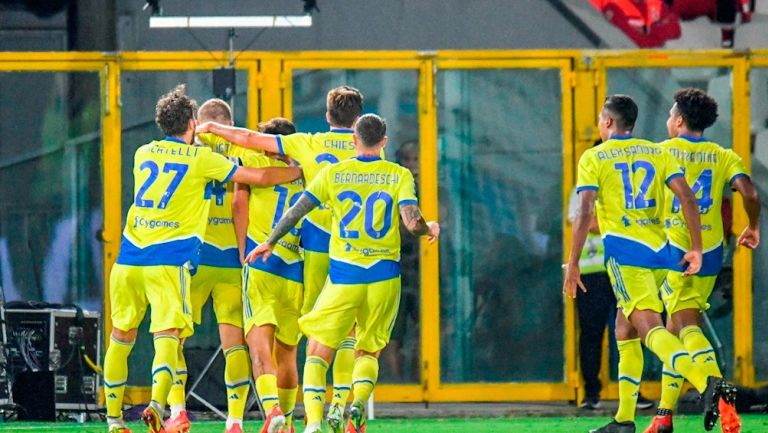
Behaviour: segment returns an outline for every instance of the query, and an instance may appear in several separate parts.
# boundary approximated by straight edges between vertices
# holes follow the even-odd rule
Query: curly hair
[[[289,120],[285,118],[280,117],[276,117],[261,123],[258,126],[259,132],[276,135],[288,135],[296,133],[296,129],[294,124]]]
[[[386,123],[385,119],[375,114],[370,113],[362,116],[358,119],[355,125],[355,134],[365,147],[374,147],[380,143],[386,134]]]
[[[327,110],[329,114],[331,123],[334,125],[348,128],[353,126],[356,120],[362,112],[363,108],[363,97],[358,89],[346,85],[335,88],[328,92],[327,97]]]
[[[171,91],[160,98],[156,105],[156,114],[155,121],[163,133],[167,136],[176,136],[183,135],[188,129],[189,120],[194,118],[197,107],[196,102],[185,94],[186,87],[184,84],[180,84]]]
[[[682,116],[685,123],[690,130],[695,131],[702,131],[713,125],[718,116],[718,104],[713,98],[700,89],[692,88],[686,88],[678,91],[674,94],[673,98],[677,106],[677,112]]]

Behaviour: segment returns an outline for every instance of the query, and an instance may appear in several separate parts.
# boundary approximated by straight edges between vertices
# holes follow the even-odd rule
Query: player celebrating
[[[277,245],[277,251],[267,263],[256,262],[245,266],[243,273],[243,284],[245,333],[248,344],[258,396],[267,415],[262,432],[278,433],[285,426],[286,431],[293,432],[292,413],[295,405],[298,381],[298,374],[296,362],[296,348],[301,336],[298,325],[302,299],[303,270],[298,228],[294,230]],[[247,230],[247,248],[251,249],[264,240],[285,211],[300,196],[303,189],[303,181],[298,180],[271,188],[250,188],[245,185],[237,184],[233,203],[235,223],[238,233],[238,247],[245,252],[246,238],[243,227]],[[242,157],[243,165],[249,167],[288,167],[285,162],[272,158],[260,152],[246,151]],[[290,134],[296,131],[294,125],[286,119],[276,118],[260,126],[261,131],[277,134]]]
[[[678,336],[695,362],[704,368],[710,376],[722,377],[712,346],[701,330],[701,313],[709,307],[707,301],[712,291],[723,261],[723,226],[721,208],[724,188],[729,185],[742,195],[749,223],[738,239],[738,244],[754,250],[760,242],[759,222],[760,200],[740,157],[735,153],[703,138],[703,131],[714,123],[717,117],[717,104],[714,99],[699,89],[688,88],[676,92],[667,123],[670,139],[660,144],[669,150],[683,168],[686,180],[696,195],[702,222],[703,264],[701,271],[695,276],[685,277],[679,271],[670,271],[661,289],[662,298],[668,315],[667,329]],[[662,394],[656,417],[645,433],[672,433],[672,417],[683,383],[682,377],[673,370],[669,364],[665,364],[662,379]],[[691,244],[684,222],[681,218],[679,202],[668,193],[664,210],[667,235],[674,250],[679,257]],[[723,407],[722,431],[737,431],[740,423],[733,410]],[[723,405],[729,402],[721,399]]]
[[[311,182],[323,166],[355,157],[356,153],[351,129],[363,109],[363,97],[357,89],[347,86],[341,86],[328,91],[326,105],[326,119],[330,125],[330,131],[312,134],[270,135],[214,123],[200,124],[200,130],[213,132],[242,147],[285,155],[297,161],[303,169],[306,182]],[[319,294],[325,285],[329,270],[329,245],[331,229],[331,213],[327,208],[320,206],[309,214],[302,224],[302,244],[304,248],[304,299],[301,314],[306,314],[312,309]],[[354,337],[347,337],[340,344],[333,365],[334,394],[328,416],[329,425],[336,431],[343,427],[343,411],[351,386],[351,373],[354,361]]]
[[[378,375],[378,356],[388,341],[398,308],[400,289],[400,236],[398,228],[401,216],[410,233],[419,236],[428,235],[431,243],[439,236],[439,225],[435,222],[425,222],[417,205],[413,178],[409,170],[394,163],[381,160],[380,155],[387,142],[385,121],[377,115],[367,113],[356,122],[354,140],[358,156],[322,169],[293,207],[288,210],[268,238],[247,256],[247,262],[263,256],[262,261],[269,261],[279,240],[288,233],[303,216],[322,203],[327,203],[332,211],[329,284],[321,293],[312,311],[299,320],[300,327],[309,339],[303,382],[307,420],[307,433],[319,432],[326,389],[325,382],[327,368],[335,349],[355,325],[357,338],[353,378],[353,399],[347,433],[365,432],[365,403],[373,391]]]
[[[586,151],[579,162],[577,187],[580,197],[580,209],[573,227],[573,241],[566,270],[563,292],[572,299],[576,296],[577,286],[586,291],[580,279],[579,258],[586,238],[595,201],[610,276],[622,314],[617,314],[616,335],[619,352],[619,378],[620,410],[608,425],[593,431],[599,433],[635,433],[634,408],[643,367],[640,337],[649,349],[689,380],[704,397],[706,430],[711,430],[718,416],[717,404],[720,396],[729,390],[729,386],[717,377],[709,377],[701,366],[694,364],[680,340],[664,328],[661,316],[663,305],[658,296],[658,290],[666,274],[666,269],[675,267],[662,225],[664,189],[665,183],[679,200],[691,238],[691,248],[682,258],[688,264],[683,274],[692,275],[700,271],[702,260],[700,219],[695,197],[686,183],[681,171],[669,152],[649,142],[631,137],[638,111],[637,106],[629,96],[613,95],[606,99],[599,118],[599,131],[604,143]]]
[[[105,356],[104,380],[109,433],[130,433],[122,419],[121,407],[127,376],[127,359],[136,339],[137,329],[144,316],[148,304],[152,306],[150,332],[154,334],[155,355],[152,366],[152,385],[151,402],[141,415],[152,433],[166,432],[161,416],[178,367],[179,339],[190,336],[193,331],[190,304],[190,269],[196,267],[209,207],[204,193],[210,180],[225,182],[232,180],[239,182],[264,185],[265,176],[283,183],[302,176],[298,167],[290,170],[240,168],[209,148],[191,146],[194,137],[196,103],[185,94],[185,87],[181,85],[159,99],[156,108],[156,123],[167,137],[140,147],[134,157],[135,199],[129,210],[118,257],[110,275],[110,297],[113,328],[109,347]]]

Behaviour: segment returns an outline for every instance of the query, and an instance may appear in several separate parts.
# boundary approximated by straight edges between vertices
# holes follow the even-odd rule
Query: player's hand
[[[262,262],[266,262],[269,257],[272,253],[274,247],[266,242],[259,245],[248,254],[245,259],[249,263],[253,263],[257,258],[262,257]]]
[[[679,264],[681,267],[685,267],[687,262],[687,266],[684,271],[682,275],[688,276],[696,274],[700,271],[702,265],[703,257],[703,253],[699,250],[691,250],[686,253],[682,259]]]
[[[429,233],[427,234],[428,238],[428,242],[431,244],[435,242],[436,241],[440,234],[440,227],[438,222],[434,221],[428,221],[427,225],[429,229]]]
[[[195,132],[198,133],[205,133],[210,132],[211,127],[214,122],[203,122],[196,127]]]
[[[760,232],[759,227],[754,229],[748,226],[744,230],[738,238],[737,243],[746,247],[750,249],[756,249],[760,242]]]
[[[577,294],[577,287],[581,289],[585,294],[587,291],[587,289],[581,280],[580,275],[580,269],[577,263],[576,265],[564,265],[566,271],[565,278],[563,286],[563,294],[570,298],[575,299]]]

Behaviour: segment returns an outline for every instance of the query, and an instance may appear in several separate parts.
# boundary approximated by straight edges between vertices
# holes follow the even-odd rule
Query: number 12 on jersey
[[[624,188],[625,204],[625,209],[642,209],[656,207],[656,199],[646,197],[649,188],[652,184],[655,174],[655,168],[650,162],[643,160],[637,160],[632,163],[630,172],[630,167],[628,163],[615,163],[614,168],[621,172],[622,180]],[[635,195],[634,186],[632,182],[632,175],[641,170],[644,171],[645,175],[642,180],[636,194]]]

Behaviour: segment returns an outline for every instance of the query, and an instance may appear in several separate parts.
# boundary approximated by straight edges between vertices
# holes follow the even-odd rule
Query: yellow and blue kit
[[[703,310],[708,308],[707,300],[713,289],[716,277],[721,268],[723,259],[723,223],[721,209],[724,189],[732,184],[737,178],[749,175],[740,157],[734,152],[706,139],[682,135],[660,143],[660,146],[668,150],[682,168],[687,182],[695,194],[700,211],[702,231],[703,263],[699,273],[691,277],[684,277],[680,271],[670,271],[662,288],[662,297],[669,313],[691,308]],[[690,247],[690,238],[679,200],[669,190],[666,195],[664,214],[664,223],[675,260],[679,261]]]
[[[302,251],[299,244],[301,225],[299,224],[278,242],[266,263],[259,259],[247,265],[243,271],[243,291],[244,299],[243,312],[246,334],[255,326],[276,325],[276,337],[285,344],[294,345],[298,344],[300,335],[297,323],[302,305],[303,285],[303,270]],[[268,235],[283,215],[300,196],[303,190],[303,180],[297,179],[290,183],[264,188],[251,187],[249,199],[249,219],[247,245],[248,252],[267,239]],[[244,166],[257,168],[268,167],[288,167],[285,163],[256,152],[249,152],[240,157]]]
[[[279,152],[290,157],[298,162],[302,168],[306,182],[309,184],[323,167],[332,164],[355,157],[356,153],[353,137],[353,129],[333,128],[329,131],[311,134],[307,133],[299,133],[288,135],[276,136]],[[329,263],[328,255],[331,229],[331,211],[323,206],[319,206],[308,214],[302,224],[302,245],[305,251],[304,305],[301,313],[306,314],[314,304],[327,279]]]
[[[312,311],[298,320],[302,331],[328,347],[337,347],[356,323],[357,349],[373,352],[380,350],[388,343],[398,308],[400,293],[400,206],[417,203],[413,177],[409,170],[399,165],[373,157],[360,156],[324,168],[308,186],[304,193],[318,204],[326,203],[333,216],[331,228],[329,285],[321,292]]]
[[[139,148],[134,157],[135,199],[129,210],[118,256],[110,277],[110,289],[113,325],[119,329],[126,330],[137,328],[144,315],[148,301],[153,306],[150,332],[166,329],[182,329],[182,337],[192,333],[189,288],[190,270],[199,262],[199,252],[206,227],[209,207],[206,185],[212,180],[227,182],[238,168],[234,163],[204,147],[191,146],[174,137],[167,137],[162,140],[152,142]]]
[[[586,151],[580,159],[578,170],[577,191],[597,190],[597,214],[603,241],[607,268],[620,306],[624,309],[624,314],[628,315],[636,308],[662,312],[663,306],[658,297],[658,291],[668,269],[678,269],[664,230],[663,223],[666,187],[672,179],[683,176],[681,169],[670,153],[665,149],[648,141],[627,136],[618,136]]]
[[[200,253],[200,261],[191,283],[191,304],[194,322],[200,325],[203,307],[209,297],[213,297],[213,307],[218,323],[242,327],[241,267],[234,228],[232,213],[232,199],[234,186],[233,182],[221,182],[212,179],[206,186],[206,195],[211,203],[204,238]],[[222,138],[210,133],[201,133],[196,136],[201,144],[210,148],[214,152],[234,160],[240,149]]]

